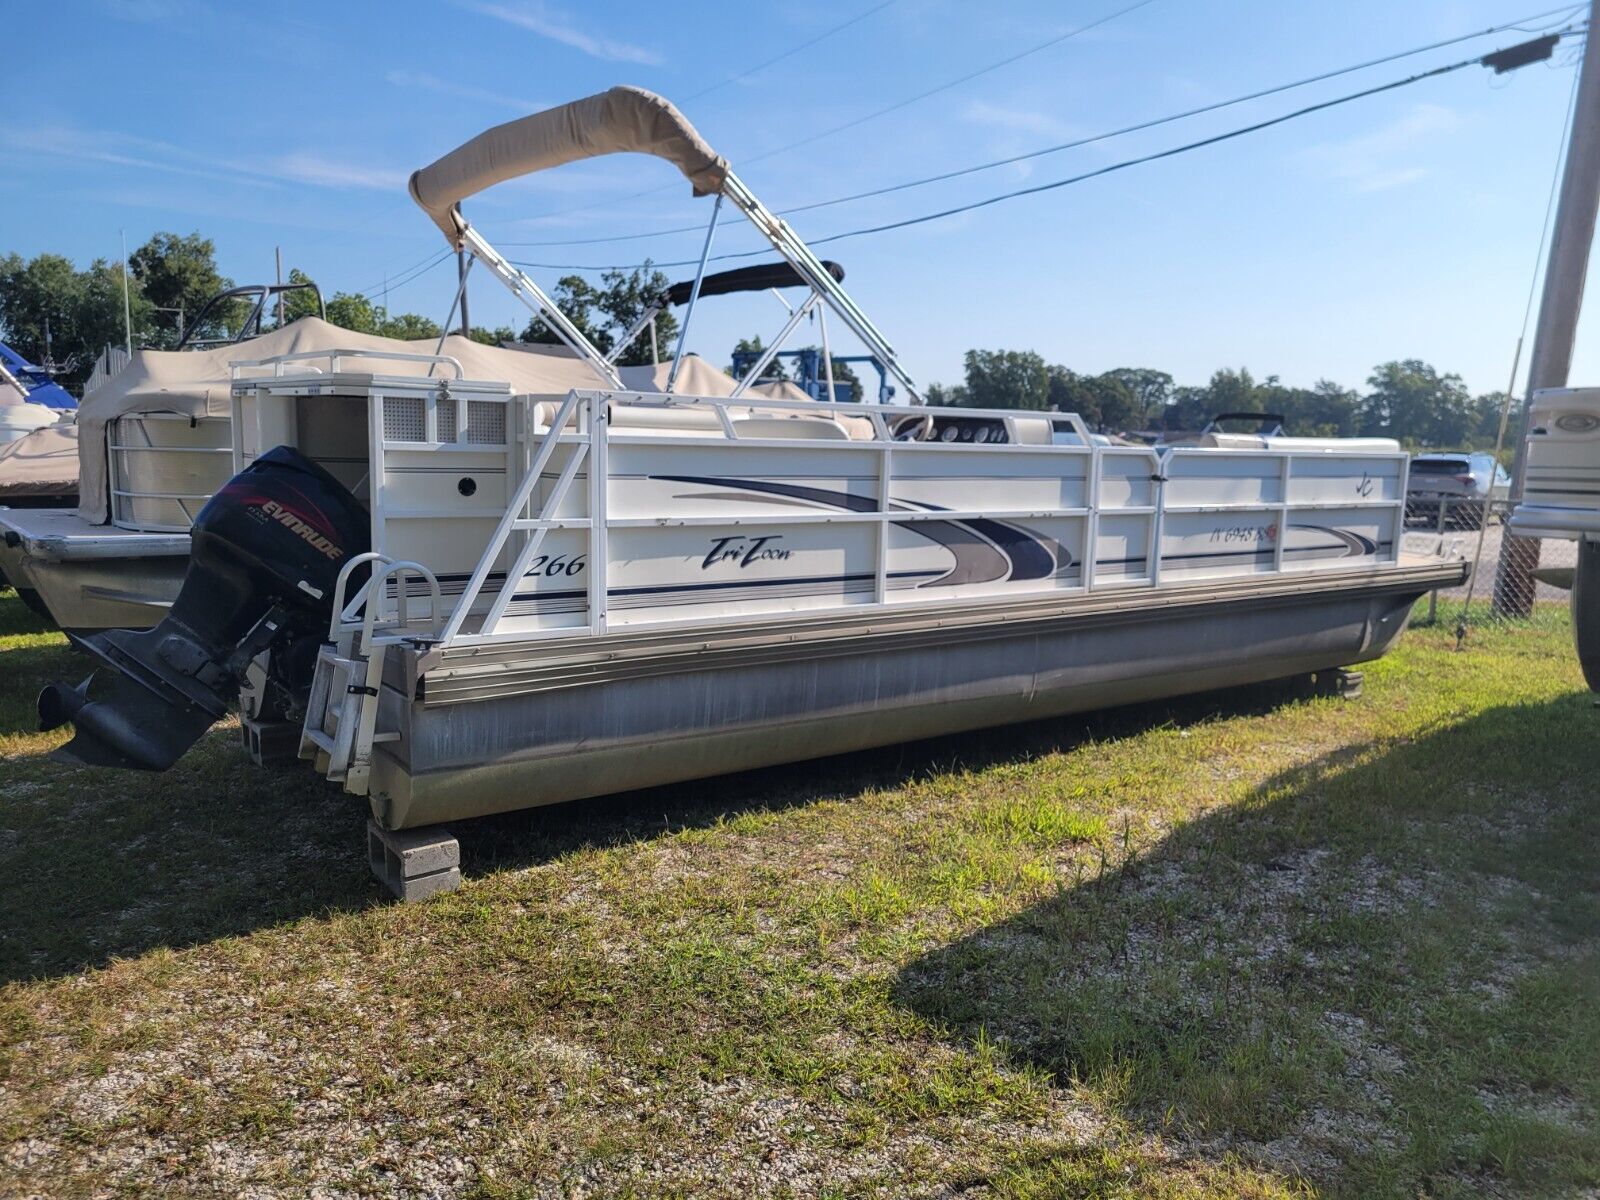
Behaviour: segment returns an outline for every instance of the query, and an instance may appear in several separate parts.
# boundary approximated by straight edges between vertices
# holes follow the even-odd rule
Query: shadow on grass
[[[159,775],[63,766],[36,752],[11,756],[0,788],[0,871],[11,885],[0,890],[0,981],[57,976],[159,948],[192,945],[306,917],[353,911],[389,901],[366,867],[363,832],[368,806],[299,766],[265,771],[247,762],[231,728],[211,732],[170,771]],[[469,877],[541,863],[589,848],[622,844],[756,810],[800,806],[949,769],[1025,759],[1094,739],[1129,735],[1165,723],[1270,710],[1295,694],[1287,685],[1269,685],[1054,721],[1010,727],[492,817],[451,826],[461,843],[463,873]],[[33,695],[50,678],[76,679],[84,661],[59,643],[0,650],[0,736],[33,730]]]
[[[894,999],[969,1044],[995,1044],[1015,1063],[1086,1085],[1143,1126],[1225,1146],[1254,1145],[1267,1161],[1344,1195],[1474,1195],[1480,1186],[1561,1189],[1600,1181],[1600,882],[1594,870],[1600,839],[1592,760],[1594,717],[1587,694],[1545,704],[1504,707],[1377,752],[1345,751],[1270,779],[1245,801],[1181,826],[1149,851],[1015,916],[920,957],[895,979]]]
[[[461,841],[463,874],[476,875],[539,863],[587,849],[619,845],[687,828],[701,828],[742,813],[778,810],[898,787],[912,780],[951,771],[1019,762],[1067,750],[1087,742],[1133,736],[1156,727],[1192,725],[1222,715],[1243,716],[1264,714],[1304,695],[1302,683],[1286,680],[1059,718],[992,728],[658,787],[487,817],[451,827]]]

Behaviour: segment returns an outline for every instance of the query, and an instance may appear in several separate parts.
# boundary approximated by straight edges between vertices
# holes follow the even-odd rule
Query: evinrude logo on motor
[[[275,501],[267,499],[261,506],[262,513],[281,524],[328,558],[335,560],[344,557],[345,552],[304,520]]]

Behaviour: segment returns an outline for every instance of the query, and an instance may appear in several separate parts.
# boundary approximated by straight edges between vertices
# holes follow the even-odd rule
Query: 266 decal
[[[531,562],[526,574],[553,577],[563,576],[572,577],[582,572],[586,566],[586,554],[580,554],[569,557],[563,554],[549,555],[537,555]]]

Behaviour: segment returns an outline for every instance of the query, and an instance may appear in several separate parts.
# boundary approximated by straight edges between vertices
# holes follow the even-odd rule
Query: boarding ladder
[[[368,792],[374,746],[400,739],[398,730],[378,730],[379,702],[387,651],[400,643],[419,647],[439,641],[442,633],[441,588],[432,571],[418,563],[371,552],[349,559],[338,576],[327,642],[320,648],[299,747],[299,758],[317,760],[319,772],[357,796]],[[426,633],[411,628],[407,599],[410,577],[420,578],[429,590],[430,609]],[[350,579],[356,568],[371,563],[371,575],[347,603],[345,597]],[[391,579],[395,581],[395,610],[393,623],[381,621],[385,591]]]

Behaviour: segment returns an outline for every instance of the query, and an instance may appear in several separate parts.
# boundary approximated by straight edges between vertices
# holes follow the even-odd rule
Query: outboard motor
[[[215,493],[194,521],[189,569],[168,617],[148,631],[112,630],[71,639],[110,672],[96,671],[75,688],[58,682],[45,688],[37,703],[43,731],[72,721],[76,736],[52,756],[62,761],[157,771],[168,768],[218,719],[238,696],[247,668],[261,652],[271,650],[267,687],[282,711],[293,711],[309,689],[319,643],[325,639],[338,573],[345,562],[369,549],[369,516],[358,500],[326,471],[291,448],[279,446],[259,458]]]

